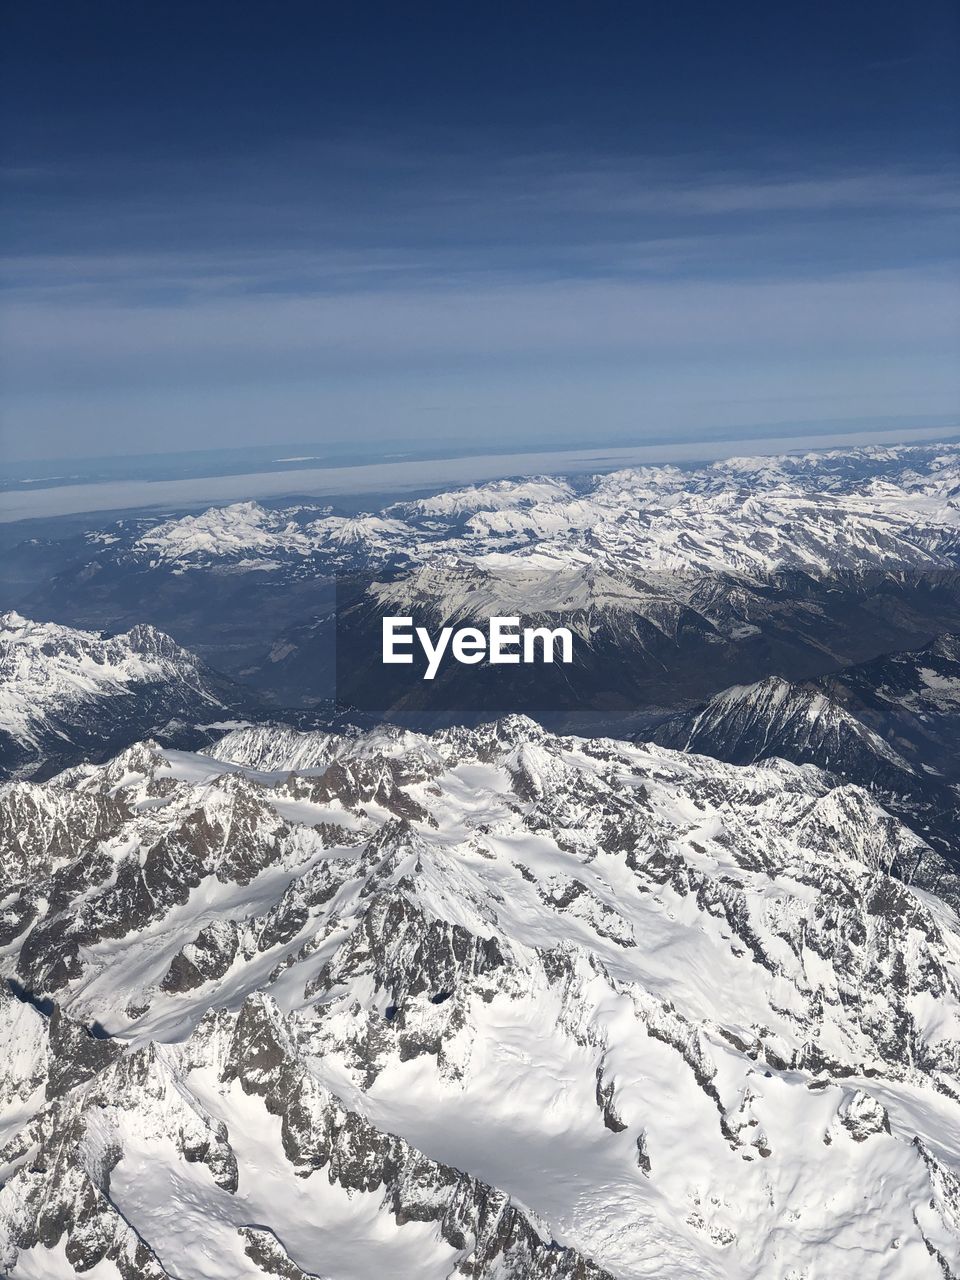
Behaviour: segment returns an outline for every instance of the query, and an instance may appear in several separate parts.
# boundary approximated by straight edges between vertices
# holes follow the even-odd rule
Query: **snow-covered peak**
[[[827,763],[837,751],[852,750],[852,739],[895,766],[906,768],[907,764],[890,745],[816,685],[793,682],[774,675],[756,683],[731,687],[717,695],[702,710],[679,717],[658,732],[658,739],[694,751],[728,755],[737,740],[745,758],[761,758],[757,743],[763,743],[763,756],[777,755],[777,744],[783,749],[789,744],[788,758],[795,758],[801,747],[807,750],[809,759]]]
[[[0,616],[0,730],[33,741],[31,725],[46,714],[56,714],[78,700],[96,697],[138,683],[159,680],[167,673],[167,658],[161,652],[165,642],[171,646],[169,657],[177,657],[178,649],[168,638],[150,628],[136,627],[133,634],[109,637],[52,623],[35,623],[13,613]]]
[[[567,481],[552,477],[535,476],[517,480],[502,480],[441,493],[409,503],[399,503],[390,509],[405,516],[430,517],[459,517],[478,512],[492,512],[568,501],[573,495],[573,490]]]
[[[690,471],[671,466],[642,467],[586,478],[529,477],[467,487],[352,516],[335,516],[317,506],[268,509],[255,502],[242,502],[163,522],[146,531],[118,527],[97,553],[102,558],[169,566],[176,571],[218,566],[225,571],[254,567],[281,569],[295,576],[348,567],[431,563],[453,554],[475,559],[496,552],[507,556],[514,571],[523,571],[530,557],[545,555],[566,563],[585,556],[648,575],[732,572],[756,576],[796,570],[816,575],[887,568],[954,569],[960,561],[960,454],[956,446],[831,451],[766,458],[733,458]]]
[[[445,1280],[458,1272],[516,1280],[635,1280],[872,1273],[879,1239],[898,1240],[882,1257],[886,1280],[932,1280],[960,1264],[955,1170],[960,1166],[960,925],[953,910],[924,886],[945,886],[943,863],[862,789],[784,762],[743,768],[654,746],[554,736],[522,716],[472,730],[335,737],[259,727],[221,740],[232,761],[145,746],[94,770],[0,793],[0,832],[6,805],[44,805],[43,839],[7,864],[3,945],[13,993],[0,1007],[0,1024],[17,1032],[0,1051],[0,1107],[8,1136],[0,1201],[0,1265],[16,1280],[68,1256],[92,1269],[119,1257],[129,1274],[197,1280],[210,1274],[306,1278],[326,1266],[341,1280],[363,1280],[374,1268],[404,1280]]]
[[[200,514],[169,520],[142,534],[135,545],[137,549],[166,562],[186,561],[191,562],[207,559],[224,560],[281,553],[306,554],[312,548],[311,540],[287,512],[267,510],[253,500],[209,509]]]
[[[127,720],[126,741],[152,726],[159,729],[178,716],[191,724],[213,719],[245,703],[245,695],[209,670],[169,636],[149,624],[139,624],[122,634],[108,635],[48,622],[34,622],[15,613],[0,615],[0,771],[7,773],[47,767],[70,753],[77,759],[84,749],[102,755],[105,745],[119,746]]]

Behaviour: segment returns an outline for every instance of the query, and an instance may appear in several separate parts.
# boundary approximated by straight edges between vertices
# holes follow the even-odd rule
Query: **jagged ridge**
[[[31,805],[33,838],[4,857],[7,974],[18,990],[3,1006],[23,1051],[3,1068],[8,1177],[0,1196],[0,1235],[11,1274],[42,1255],[199,1280],[218,1257],[224,1274],[446,1277],[756,1277],[814,1270],[914,1279],[959,1265],[956,1129],[960,1104],[960,928],[953,910],[921,888],[948,874],[937,854],[858,788],[786,762],[744,769],[656,747],[557,737],[516,716],[493,725],[423,737],[390,730],[344,736],[238,729],[205,758],[139,745],[105,766],[82,766],[40,787],[0,790],[0,807]]]

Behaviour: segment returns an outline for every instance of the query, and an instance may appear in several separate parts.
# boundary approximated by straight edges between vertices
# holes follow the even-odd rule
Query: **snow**
[[[0,615],[0,733],[7,733],[22,748],[36,748],[46,734],[69,740],[66,729],[58,723],[87,709],[96,721],[110,697],[125,697],[144,685],[163,685],[172,690],[191,689],[194,702],[210,704],[211,711],[219,706],[214,695],[205,689],[200,665],[193,656],[156,629],[141,625],[114,637],[57,624],[30,621],[14,611]]]
[[[921,668],[918,674],[926,689],[934,694],[937,702],[951,704],[960,704],[960,681],[955,677],[946,676],[928,668]]]
[[[210,756],[138,746],[108,765],[76,771],[35,790],[60,807],[68,796],[123,798],[105,848],[118,865],[202,813],[208,872],[182,902],[157,908],[134,928],[85,944],[72,977],[55,994],[70,1018],[116,1032],[114,1044],[153,1053],[163,1078],[96,1122],[123,1154],[110,1176],[110,1200],[181,1280],[258,1276],[239,1229],[265,1224],[299,1267],[341,1280],[375,1275],[447,1278],[458,1258],[430,1218],[398,1225],[380,1191],[348,1191],[326,1166],[301,1178],[285,1153],[280,1117],[221,1073],[231,1029],[249,1001],[268,997],[307,1076],[377,1128],[504,1191],[549,1237],[594,1259],[622,1280],[864,1274],[894,1280],[937,1275],[919,1230],[953,1262],[960,1258],[949,1176],[960,1167],[960,1111],[953,1090],[960,1056],[960,921],[942,900],[899,885],[902,905],[869,908],[894,857],[910,866],[924,847],[862,791],[784,762],[740,768],[654,746],[553,737],[522,716],[491,726],[424,736],[387,730],[341,736],[258,726],[230,730]],[[222,1121],[240,1176],[235,1193],[219,1184],[205,1163],[184,1160],[177,1134],[190,1131]],[[202,935],[228,950],[218,974],[180,990],[160,986],[172,960]],[[269,857],[256,875],[239,877],[232,860],[248,834]],[[64,920],[90,917],[114,881],[87,884]],[[41,1100],[25,1084],[10,1114],[15,1128]],[[423,814],[400,823],[390,807],[399,791]],[[308,797],[335,760],[338,792]],[[8,1069],[10,1082],[29,1076],[36,1053]],[[17,1189],[19,1172],[0,1193],[0,1211]],[[889,1032],[909,1020],[909,1048]]]
[[[475,485],[349,517],[331,516],[326,508],[267,509],[250,500],[163,522],[115,549],[180,572],[201,566],[279,568],[294,575],[358,566],[452,564],[451,557],[495,573],[499,580],[549,569],[574,572],[591,563],[613,580],[729,572],[761,576],[794,569],[817,575],[902,566],[925,570],[955,567],[960,559],[960,452],[953,446],[901,448],[865,448],[796,456],[731,458],[696,470],[664,466],[635,467],[585,479],[537,476]]]
[[[10,1275],[10,1280],[122,1280],[121,1274],[114,1263],[105,1259],[81,1273],[76,1271],[66,1258],[65,1241],[61,1240],[51,1248],[38,1245],[20,1253],[16,1265]]]
[[[278,550],[307,552],[310,543],[299,534],[297,527],[284,515],[267,511],[256,502],[248,501],[210,509],[196,516],[188,516],[165,522],[141,536],[140,547],[166,561],[207,554],[221,558],[254,551],[261,553]]]
[[[386,1274],[401,1280],[446,1280],[455,1258],[455,1251],[437,1241],[434,1224],[410,1223],[400,1227],[381,1211],[382,1195],[345,1190],[322,1175],[306,1179],[297,1176],[283,1154],[279,1117],[270,1115],[259,1100],[245,1096],[236,1083],[224,1094],[201,1072],[191,1076],[191,1088],[210,1113],[226,1123],[242,1175],[235,1195],[213,1186],[203,1166],[183,1166],[172,1143],[163,1145],[138,1133],[137,1117],[131,1117],[124,1139],[125,1157],[115,1172],[112,1187],[130,1222],[146,1238],[170,1241],[161,1259],[178,1280],[245,1280],[263,1275],[244,1254],[239,1227],[267,1223],[295,1262],[308,1272],[338,1280],[379,1280]]]

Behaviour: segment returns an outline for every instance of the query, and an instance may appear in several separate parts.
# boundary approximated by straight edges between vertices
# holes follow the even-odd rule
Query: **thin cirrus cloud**
[[[434,247],[502,241],[548,248],[555,241],[602,236],[612,228],[641,223],[647,231],[712,219],[720,230],[735,216],[765,215],[783,227],[793,218],[859,214],[870,219],[960,213],[960,176],[955,165],[920,168],[905,165],[836,172],[792,172],[775,163],[723,171],[694,157],[681,164],[624,157],[589,158],[560,154],[421,152],[399,144],[394,148],[302,143],[264,152],[212,156],[201,163],[124,157],[122,162],[63,163],[40,173],[6,170],[9,235],[19,254],[62,252],[67,246],[119,254],[163,247],[207,249],[217,245],[319,247],[421,244]]]
[[[471,362],[557,357],[595,361],[600,356],[631,358],[753,350],[758,355],[950,347],[960,340],[960,311],[955,283],[932,273],[896,270],[811,280],[619,282],[577,279],[534,283],[367,290],[302,296],[277,294],[191,300],[188,305],[112,304],[75,307],[67,303],[12,302],[5,310],[8,379],[41,377],[48,383],[56,369],[81,385],[108,371],[112,379],[151,373],[202,376],[212,363],[226,371],[237,360],[239,376],[343,367],[346,361],[373,368],[414,360],[422,366],[448,358]]]
[[[148,166],[114,193],[107,236],[98,197],[71,188],[72,174],[14,175],[7,184],[22,194],[18,252],[4,263],[0,342],[5,387],[1,430],[12,454],[41,429],[51,454],[70,449],[70,421],[96,422],[101,452],[124,440],[132,417],[144,425],[144,447],[194,431],[206,414],[208,443],[230,443],[250,399],[294,422],[348,414],[352,431],[416,432],[417,379],[441,383],[449,430],[475,423],[476,405],[503,386],[510,432],[557,420],[556,402],[544,389],[562,384],[583,414],[616,401],[617,421],[643,434],[645,407],[655,398],[659,416],[689,424],[721,421],[717,402],[770,404],[824,386],[823,415],[876,413],[878,385],[899,408],[944,413],[955,407],[960,330],[956,235],[960,187],[952,172],[887,168],[861,172],[749,174],[531,156],[467,165],[450,158],[429,165],[410,154],[380,159],[375,182],[350,152],[221,161],[200,178],[174,166]],[[119,395],[127,398],[124,416],[113,413]],[[259,173],[263,198],[249,199]],[[249,197],[230,204],[233,189]]]
[[[133,190],[114,193],[105,222],[99,194],[54,192],[38,202],[26,196],[19,205],[22,245],[1,264],[7,299],[73,294],[78,301],[177,293],[291,292],[379,287],[386,281],[441,283],[480,278],[512,281],[633,273],[804,276],[913,266],[920,262],[955,262],[960,206],[960,179],[947,172],[897,170],[757,179],[725,173],[688,176],[611,162],[588,167],[554,158],[520,157],[464,171],[451,161],[426,169],[402,153],[362,182],[342,154],[320,148],[268,160],[223,161],[191,184],[182,166],[146,165]],[[234,198],[233,189],[263,191],[256,200]],[[48,224],[54,204],[56,235]]]
[[[643,175],[600,169],[570,175],[556,184],[557,198],[578,207],[604,211],[667,213],[677,215],[719,215],[743,213],[817,213],[848,210],[960,211],[960,184],[954,174],[898,169],[817,177],[794,176],[761,180],[719,176],[707,182],[648,181]]]

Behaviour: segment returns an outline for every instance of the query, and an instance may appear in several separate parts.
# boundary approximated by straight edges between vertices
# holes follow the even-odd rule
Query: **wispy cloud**
[[[613,414],[611,385],[630,385],[632,395],[655,399],[659,414],[716,423],[742,399],[780,404],[825,388],[824,414],[876,412],[886,396],[942,413],[955,393],[960,335],[957,242],[960,185],[952,173],[899,169],[724,172],[695,165],[592,161],[557,155],[461,158],[302,148],[273,159],[255,156],[219,162],[194,186],[178,165],[149,165],[117,182],[105,222],[102,202],[70,191],[75,174],[65,173],[56,213],[45,195],[23,205],[23,220],[33,208],[37,231],[0,264],[0,341],[8,431],[24,431],[45,414],[51,431],[67,431],[57,420],[115,416],[124,396],[134,417],[158,422],[174,402],[194,420],[207,399],[234,425],[254,401],[290,418],[345,411],[355,431],[385,420],[410,422],[438,384],[455,420],[475,423],[473,404],[510,417],[589,413],[590,398]],[[403,414],[387,392],[399,380],[425,382],[426,393],[402,391]],[[510,409],[497,410],[490,388],[508,385]],[[550,388],[568,388],[560,402]]]
[[[214,157],[200,172],[171,160],[127,164],[122,172],[81,173],[66,165],[59,181],[43,180],[41,193],[10,201],[10,252],[0,271],[8,291],[125,297],[163,293],[178,296],[264,291],[303,292],[406,284],[416,275],[427,285],[475,278],[529,280],[612,274],[813,275],[901,267],[955,258],[960,218],[960,173],[885,167],[853,172],[811,168],[719,171],[704,164],[556,155],[477,156],[302,143],[279,154]]]
[[[10,385],[117,383],[162,377],[182,381],[193,377],[270,378],[348,369],[374,371],[401,363],[422,368],[440,368],[452,361],[474,365],[548,360],[572,362],[718,359],[729,353],[750,353],[758,363],[800,353],[838,359],[853,353],[960,349],[960,299],[954,282],[929,272],[877,272],[813,280],[686,280],[631,283],[596,280],[357,291],[308,296],[268,294],[226,299],[216,296],[181,306],[151,304],[79,306],[10,301],[3,313],[5,364]]]
[[[869,212],[874,215],[892,211],[937,211],[960,212],[960,176],[954,173],[914,171],[907,168],[815,175],[786,173],[778,177],[742,173],[707,173],[682,180],[665,174],[611,164],[555,176],[554,199],[575,208],[610,214],[619,213],[670,214],[676,216],[714,216],[744,214],[826,214],[845,211]]]

